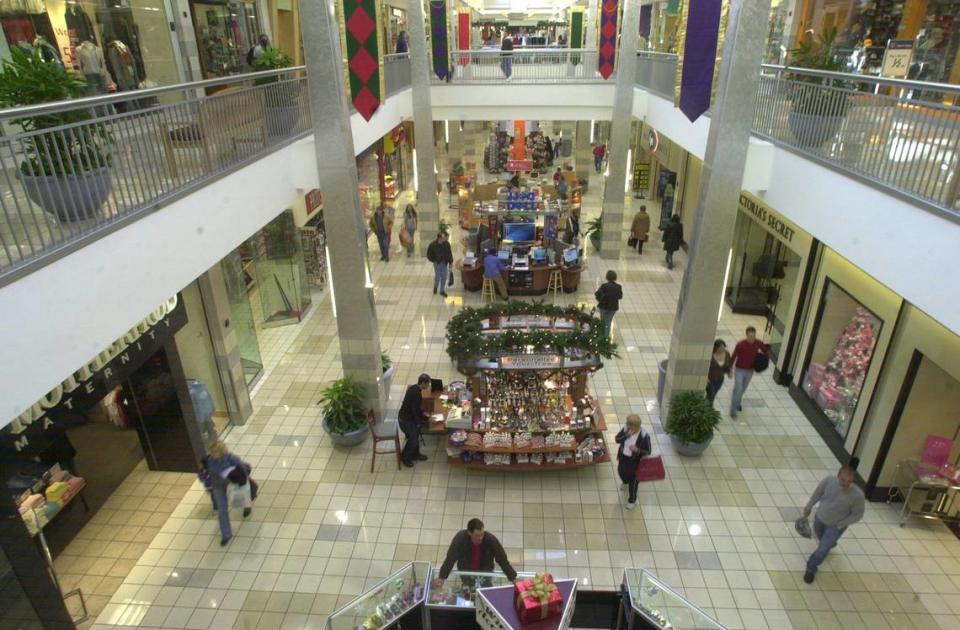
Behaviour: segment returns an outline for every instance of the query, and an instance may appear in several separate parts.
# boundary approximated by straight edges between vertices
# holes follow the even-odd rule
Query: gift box
[[[550,574],[538,573],[532,580],[517,580],[514,586],[515,604],[518,615],[522,623],[530,623],[550,618],[561,614],[563,610],[563,597],[555,584]]]
[[[841,394],[835,387],[824,385],[819,390],[816,395],[815,399],[819,406],[825,410],[832,409],[836,409],[844,405],[844,400]]]

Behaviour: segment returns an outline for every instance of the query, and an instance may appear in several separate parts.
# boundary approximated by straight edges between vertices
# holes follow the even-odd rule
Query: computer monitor
[[[528,255],[530,251],[530,247],[523,247],[517,246],[512,249],[513,256],[517,256],[522,257]]]
[[[563,259],[566,264],[571,265],[577,263],[578,259],[578,253],[576,247],[570,247],[564,251]]]
[[[506,249],[501,249],[498,253],[499,260],[505,263],[509,262],[510,256],[510,250]]]
[[[504,238],[508,239],[515,242],[530,242],[535,240],[536,236],[536,226],[532,223],[508,223],[504,225]]]
[[[431,392],[439,392],[443,391],[444,387],[442,379],[431,379]]]
[[[538,262],[542,262],[546,260],[547,256],[546,248],[541,247],[537,247],[533,249],[533,259]]]

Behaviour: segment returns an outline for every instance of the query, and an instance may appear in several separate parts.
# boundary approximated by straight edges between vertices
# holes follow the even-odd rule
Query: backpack
[[[252,46],[248,51],[246,58],[246,62],[249,66],[253,66],[254,62],[254,56],[255,46]]]

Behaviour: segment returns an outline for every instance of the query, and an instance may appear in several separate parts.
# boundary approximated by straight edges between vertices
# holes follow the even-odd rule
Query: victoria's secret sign
[[[99,400],[160,347],[164,341],[186,323],[186,312],[176,295],[165,302],[108,347],[58,385],[45,396],[16,418],[3,431],[3,439],[7,441],[12,439],[14,448],[20,452],[29,445],[31,434],[48,429],[55,422],[46,414],[57,408],[80,411],[88,407],[90,402]]]

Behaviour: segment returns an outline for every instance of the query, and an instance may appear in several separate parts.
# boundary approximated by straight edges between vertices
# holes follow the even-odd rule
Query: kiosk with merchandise
[[[668,586],[648,570],[629,568],[625,570],[621,590],[623,594],[619,627],[631,630],[642,628],[651,628],[659,630],[677,629],[726,630],[723,626],[711,618],[704,612]]]
[[[448,353],[462,372],[470,377],[469,386],[447,401],[449,409],[441,419],[446,432],[448,462],[482,470],[556,470],[582,467],[610,461],[603,433],[607,429],[598,401],[589,395],[586,376],[602,367],[601,358],[615,356],[616,346],[605,337],[600,320],[579,308],[513,301],[506,304],[464,310],[452,318],[447,326]]]

